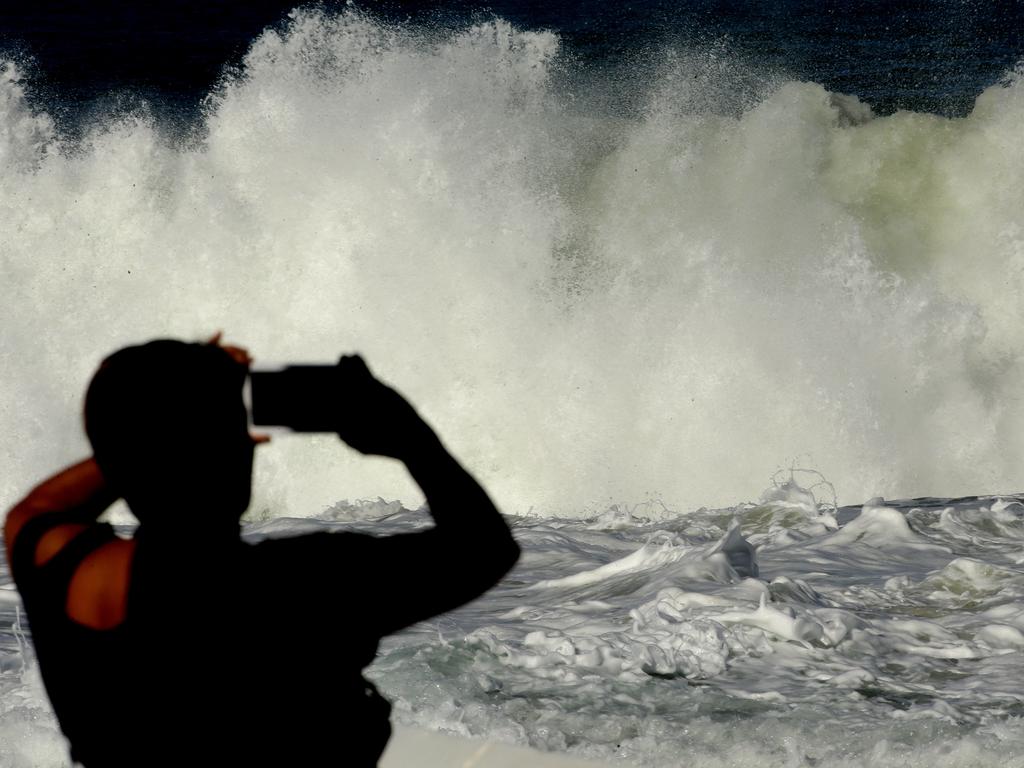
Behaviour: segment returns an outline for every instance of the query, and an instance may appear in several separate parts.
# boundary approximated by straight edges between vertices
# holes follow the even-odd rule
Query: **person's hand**
[[[227,354],[237,363],[249,368],[252,362],[252,358],[247,349],[237,346],[222,343],[223,331],[217,331],[206,343],[212,346],[217,346]]]
[[[219,330],[205,343],[218,347],[226,353],[236,363],[243,366],[248,370],[251,366],[253,359],[246,348],[222,343],[223,332]],[[257,444],[262,444],[270,442],[271,436],[264,434],[256,434],[250,433],[251,440]]]
[[[338,434],[344,442],[361,453],[408,460],[437,442],[431,429],[400,394],[375,378],[359,355],[343,356],[338,363],[340,390],[338,397],[340,401]]]

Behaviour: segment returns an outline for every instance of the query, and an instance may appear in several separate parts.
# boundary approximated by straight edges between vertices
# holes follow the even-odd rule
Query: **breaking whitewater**
[[[370,675],[394,703],[393,721],[464,736],[493,739],[641,766],[999,766],[1024,764],[1024,653],[1024,502],[1010,497],[955,500],[925,499],[897,505],[876,499],[862,508],[834,508],[788,481],[788,477],[759,503],[679,514],[651,504],[632,509],[615,507],[592,519],[513,518],[515,534],[524,551],[522,562],[499,587],[474,604],[385,640]],[[11,768],[68,765],[64,746],[47,706],[12,591],[0,591],[5,631],[0,696],[0,759]],[[341,505],[315,519],[279,519],[248,526],[249,539],[317,530],[367,529],[386,535],[424,526],[426,514],[383,504]],[[267,667],[253,674],[288,674],[290,655],[333,652],[331,637],[315,649],[289,646],[286,606],[268,606],[267,634],[252,640],[267,645]],[[189,625],[186,606],[181,621],[181,643],[202,643],[202,628]],[[274,726],[272,712],[252,712],[253,731]],[[195,696],[202,697],[204,681],[196,679]]]
[[[3,271],[0,352],[7,374],[0,428],[7,443],[0,501],[7,508],[38,479],[88,452],[78,420],[81,394],[96,362],[117,346],[158,336],[201,338],[220,328],[263,361],[319,362],[355,349],[417,405],[508,514],[525,555],[508,579],[477,603],[386,640],[370,674],[394,703],[396,722],[644,766],[1024,766],[1024,496],[1024,274],[1024,84],[1016,73],[985,91],[963,119],[906,112],[880,117],[856,99],[765,72],[719,48],[666,51],[657,70],[594,72],[564,56],[557,36],[493,21],[453,32],[392,28],[357,14],[305,14],[254,42],[243,67],[210,95],[200,127],[171,134],[138,111],[101,116],[71,145],[10,62],[0,78],[0,237]],[[279,436],[259,457],[248,538],[356,528],[386,535],[427,525],[417,492],[395,464],[351,455],[332,437]],[[0,765],[66,767],[66,751],[46,701],[5,562],[0,570]],[[291,654],[333,653],[330,637],[315,649],[288,646],[287,606],[268,606],[265,675],[287,674]],[[203,642],[183,609],[181,643]],[[252,712],[253,731],[274,727],[272,712]]]

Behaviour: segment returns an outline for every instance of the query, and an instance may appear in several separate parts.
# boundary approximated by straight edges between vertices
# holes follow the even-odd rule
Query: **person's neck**
[[[159,542],[161,546],[174,548],[179,551],[188,551],[195,552],[217,550],[239,543],[242,525],[237,521],[218,521],[212,516],[205,519],[200,515],[191,515],[186,519],[180,519],[175,523],[165,524],[141,523],[135,535],[137,539],[150,542]]]

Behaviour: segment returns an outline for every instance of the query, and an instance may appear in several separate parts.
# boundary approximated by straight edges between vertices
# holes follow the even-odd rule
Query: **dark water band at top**
[[[566,55],[582,68],[640,71],[655,66],[666,50],[712,47],[788,79],[816,81],[832,91],[857,95],[881,115],[902,109],[956,116],[968,113],[978,92],[997,81],[1024,58],[1024,5],[1020,0],[748,0],[641,0],[624,4],[578,0],[542,3],[536,0],[366,1],[359,3],[324,2],[316,5],[332,13],[356,9],[389,23],[453,30],[496,15],[523,29],[549,29],[560,35]],[[91,112],[132,107],[142,102],[166,120],[189,121],[219,78],[239,63],[252,41],[268,26],[284,27],[295,0],[256,0],[210,3],[194,1],[145,5],[124,0],[98,2],[45,0],[6,8],[0,18],[0,56],[17,59],[29,71],[31,92],[67,127],[89,120]]]

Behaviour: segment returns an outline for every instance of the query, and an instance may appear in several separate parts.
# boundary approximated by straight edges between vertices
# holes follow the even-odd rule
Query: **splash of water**
[[[0,81],[0,254],[3,272],[0,357],[8,374],[0,421],[6,441],[2,499],[7,503],[42,475],[87,450],[76,415],[91,368],[114,347],[156,336],[201,337],[221,327],[264,360],[325,361],[353,348],[412,398],[507,510],[567,514],[655,496],[682,508],[756,498],[769,474],[799,457],[829,477],[841,499],[1011,491],[1024,487],[1024,403],[1019,396],[1024,308],[1024,167],[1020,150],[1024,87],[1017,75],[983,93],[970,117],[953,120],[909,112],[875,119],[867,106],[806,83],[757,78],[745,63],[711,67],[699,51],[672,55],[641,87],[641,109],[618,114],[576,97],[577,78],[551,33],[519,31],[499,20],[455,32],[389,27],[359,15],[303,12],[283,31],[266,33],[252,45],[242,71],[214,92],[194,142],[174,141],[142,115],[98,120],[80,144],[66,144],[8,67]],[[257,514],[315,513],[340,498],[417,496],[397,466],[351,457],[330,439],[294,438],[267,448],[257,467]]]

